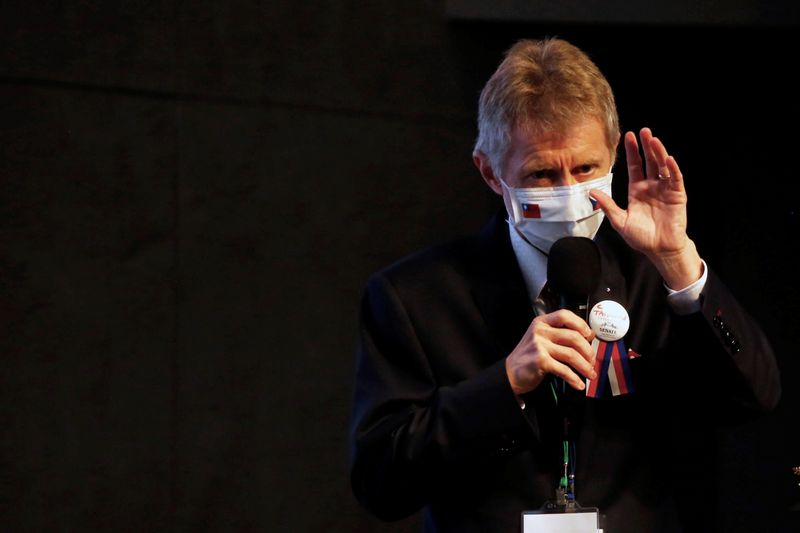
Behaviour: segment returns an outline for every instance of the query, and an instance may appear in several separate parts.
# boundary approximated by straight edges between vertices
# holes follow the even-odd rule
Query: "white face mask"
[[[508,222],[530,243],[547,254],[551,246],[558,239],[569,236],[577,236],[594,238],[604,218],[604,213],[587,192],[595,188],[611,196],[611,184],[613,175],[610,171],[606,176],[575,185],[554,187],[524,188],[510,188],[503,180],[499,180],[509,193],[511,209]]]

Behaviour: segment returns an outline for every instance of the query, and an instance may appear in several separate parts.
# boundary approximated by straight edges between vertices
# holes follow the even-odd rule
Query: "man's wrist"
[[[703,269],[702,275],[699,279],[683,289],[676,291],[664,284],[665,289],[668,293],[667,298],[667,302],[675,313],[679,315],[686,315],[700,311],[702,306],[701,295],[707,281],[708,275],[708,268],[705,262],[701,260]]]
[[[701,278],[703,274],[703,263],[692,240],[688,240],[687,244],[681,251],[665,254],[655,255],[649,258],[661,275],[667,287],[675,291],[679,291],[687,287]]]

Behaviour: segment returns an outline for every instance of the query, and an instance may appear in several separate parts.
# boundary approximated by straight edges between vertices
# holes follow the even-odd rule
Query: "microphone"
[[[547,268],[547,280],[549,286],[559,299],[559,308],[570,310],[583,319],[588,322],[588,298],[595,290],[600,281],[601,267],[600,252],[594,241],[585,237],[565,237],[556,241],[552,246],[549,254]]]
[[[565,237],[555,241],[550,250],[547,266],[547,282],[551,290],[559,298],[559,308],[570,310],[587,322],[589,313],[588,304],[589,298],[599,284],[601,273],[600,251],[594,241],[585,237]],[[568,386],[563,380],[559,380],[562,391],[561,399],[557,401],[557,408],[563,417],[562,428],[564,442],[569,444],[570,456],[575,457],[575,443],[579,440],[581,429],[583,425],[585,394]],[[557,492],[559,498],[565,494],[567,501],[574,500],[575,489],[574,484],[574,459],[570,458],[564,465],[564,477]]]

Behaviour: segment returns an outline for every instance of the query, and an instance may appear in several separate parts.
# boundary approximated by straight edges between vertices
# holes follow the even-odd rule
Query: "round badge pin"
[[[625,308],[617,302],[610,300],[604,300],[594,305],[591,310],[589,316],[589,324],[599,339],[609,342],[616,341],[622,339],[629,329],[630,323],[629,317]]]

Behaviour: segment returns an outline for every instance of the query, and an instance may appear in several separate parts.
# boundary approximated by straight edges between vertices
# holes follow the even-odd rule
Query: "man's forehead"
[[[607,138],[603,122],[598,117],[586,116],[566,119],[556,124],[548,122],[541,123],[533,119],[524,120],[515,125],[512,130],[512,134],[530,136],[541,142],[551,142],[555,143],[564,142],[581,137]]]
[[[597,120],[591,119],[578,124],[560,128],[545,128],[523,124],[516,127],[512,132],[511,139],[512,149],[517,155],[529,159],[547,159],[556,152],[569,152],[571,156],[579,157],[598,158],[608,154],[609,148],[603,127]]]

